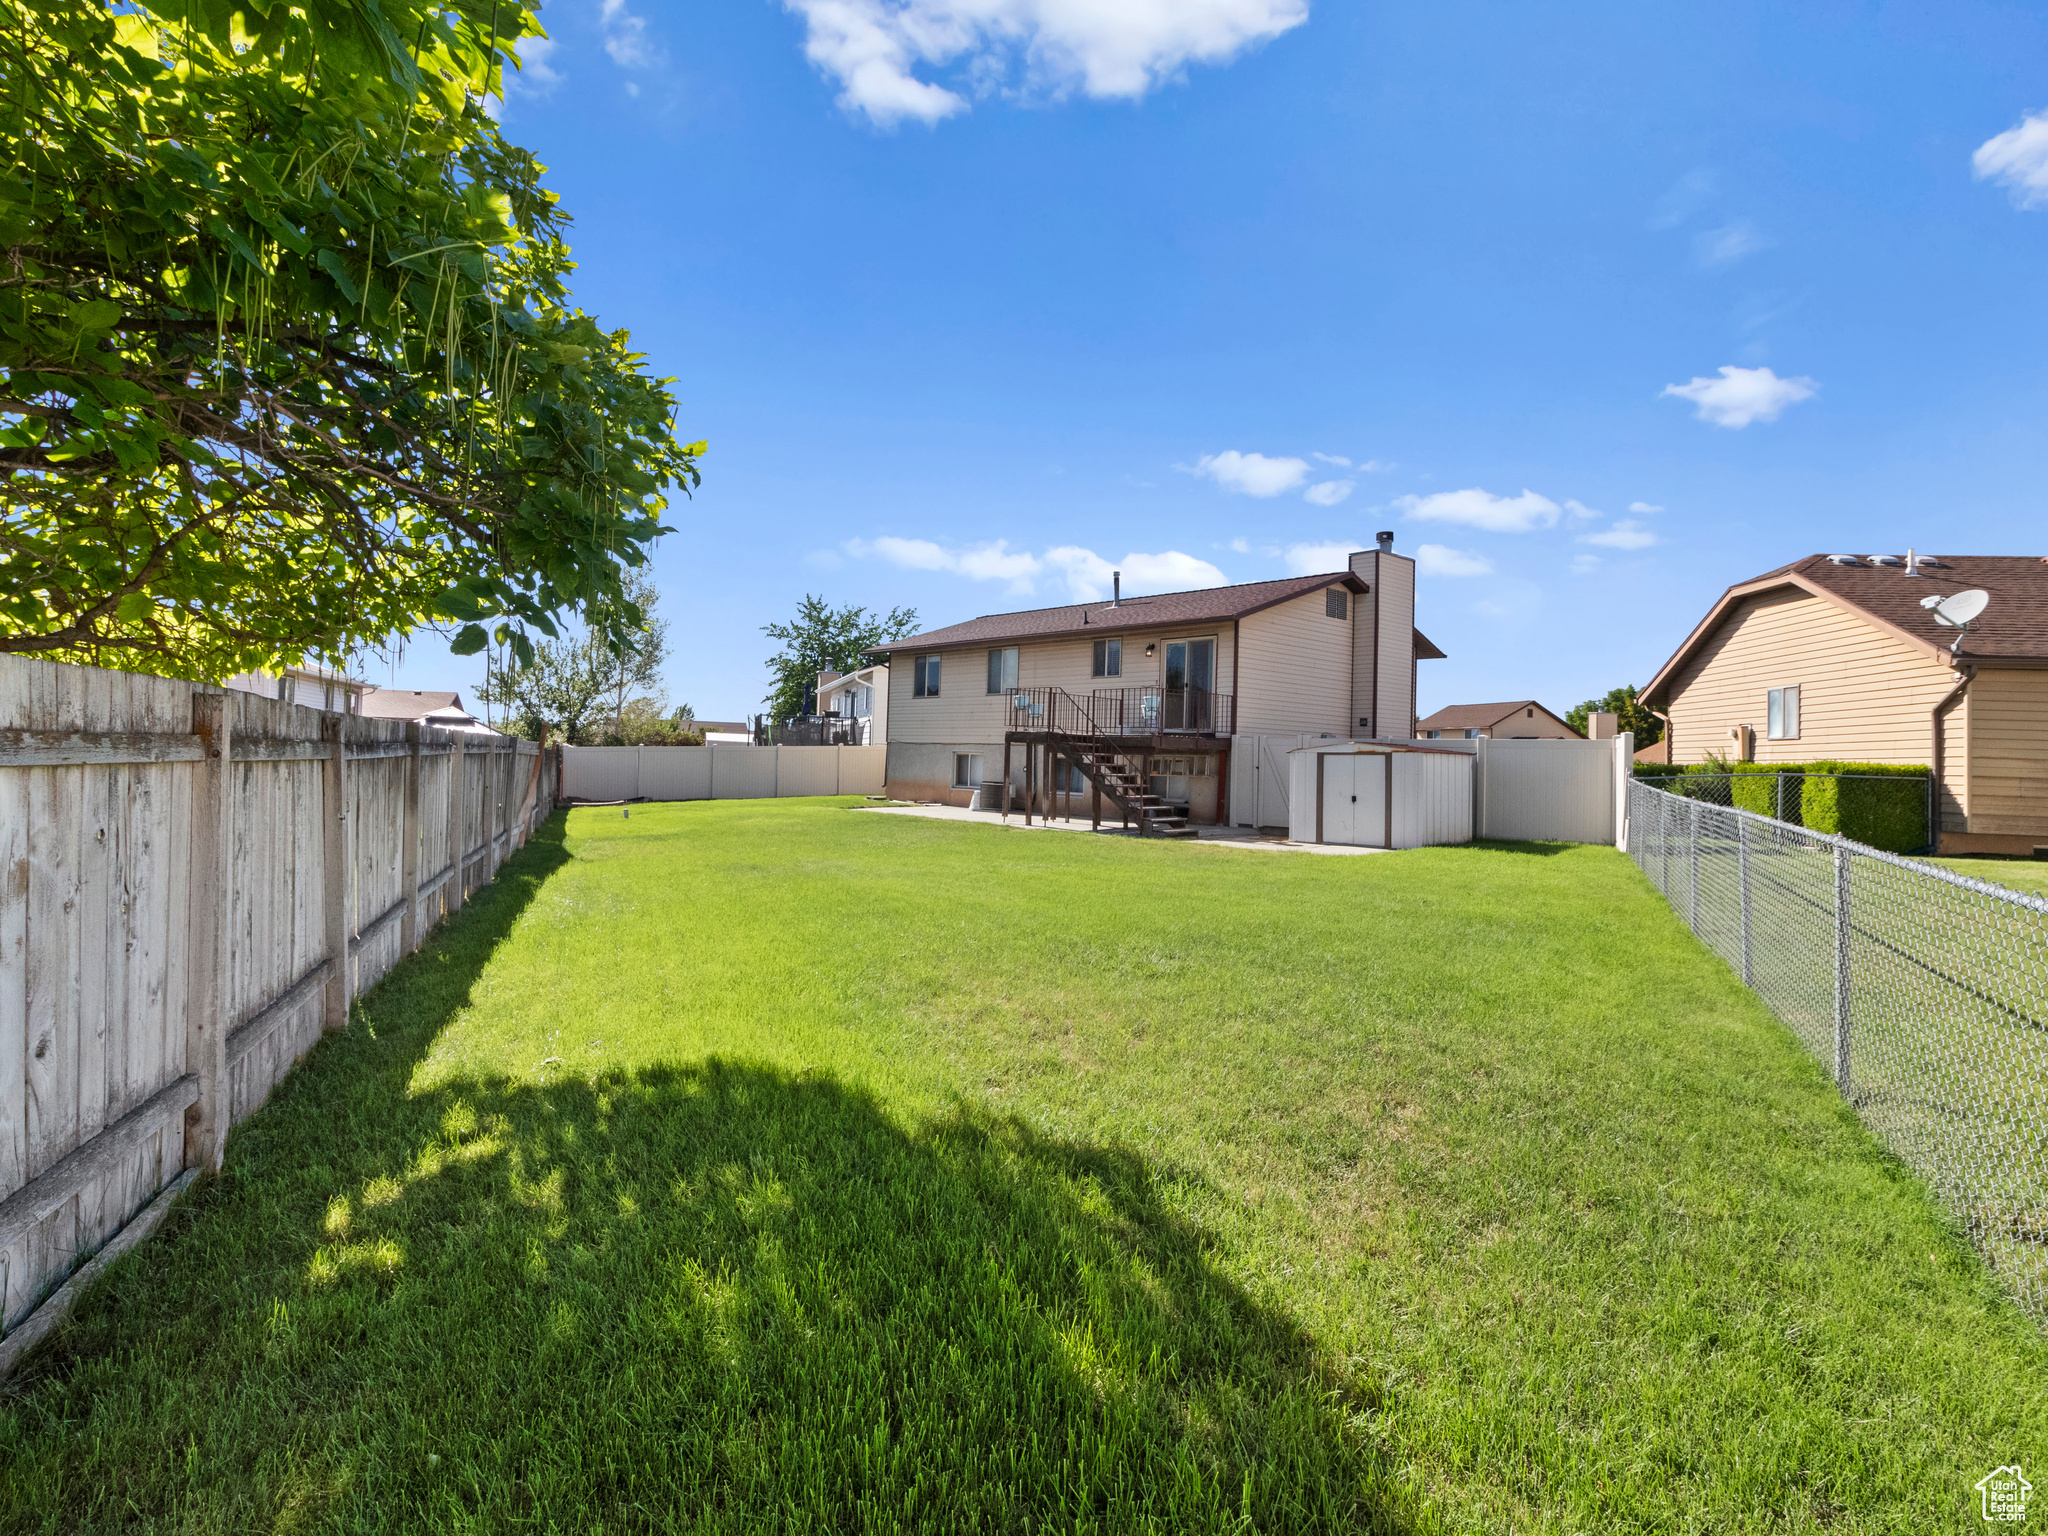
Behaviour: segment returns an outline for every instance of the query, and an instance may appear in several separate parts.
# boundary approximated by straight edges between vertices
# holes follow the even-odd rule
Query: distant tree
[[[693,706],[686,702],[677,706],[672,713],[670,719],[679,724],[689,723],[693,725],[697,717]]]
[[[622,581],[623,602],[640,615],[637,623],[620,613],[618,627],[631,637],[608,655],[603,668],[613,730],[620,730],[630,700],[642,694],[658,695],[652,701],[657,711],[665,705],[661,687],[661,669],[667,658],[667,620],[656,618],[654,611],[660,595],[652,579],[641,571],[628,571]]]
[[[1633,732],[1637,750],[1662,740],[1663,723],[1639,702],[1637,688],[1632,684],[1610,690],[1601,698],[1583,702],[1573,707],[1566,716],[1567,723],[1583,734],[1587,731],[1590,714],[1594,712],[1611,712],[1617,715],[1617,730]]]
[[[806,595],[792,623],[762,626],[765,634],[784,643],[783,649],[767,662],[774,684],[765,700],[770,720],[779,721],[804,713],[819,671],[828,669],[846,673],[868,664],[867,651],[914,632],[919,619],[914,609],[897,608],[884,615],[855,605],[834,610],[821,597]]]
[[[486,702],[506,707],[508,728],[521,737],[536,738],[543,727],[570,744],[587,744],[586,725],[607,700],[614,657],[601,637],[588,635],[545,642],[534,649],[532,662],[528,666],[495,670],[478,696]]]

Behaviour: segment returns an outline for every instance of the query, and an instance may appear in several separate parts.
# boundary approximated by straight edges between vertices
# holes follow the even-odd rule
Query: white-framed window
[[[935,697],[940,695],[941,656],[937,654],[928,654],[916,657],[914,663],[914,684],[913,695],[918,698]]]
[[[1479,728],[1465,728],[1462,732],[1463,739],[1477,739],[1481,737],[1483,733]]]
[[[1096,640],[1093,644],[1092,665],[1092,677],[1121,677],[1122,642],[1120,637]]]
[[[1800,737],[1800,687],[1795,685],[1768,690],[1767,700],[1768,740],[1794,740]]]
[[[1441,731],[1437,729],[1431,729],[1422,733],[1425,739],[1439,739],[1441,735]]]
[[[1343,587],[1326,588],[1326,616],[1340,620],[1348,618],[1348,593]]]
[[[983,756],[978,753],[955,753],[954,788],[979,788],[983,782]]]
[[[1018,687],[1018,647],[989,649],[987,663],[987,693],[992,694],[1011,692]]]

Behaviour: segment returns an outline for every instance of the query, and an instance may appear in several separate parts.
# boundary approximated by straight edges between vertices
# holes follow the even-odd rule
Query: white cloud
[[[557,43],[552,38],[533,37],[520,40],[512,50],[520,65],[517,70],[506,70],[503,75],[503,86],[506,97],[519,96],[537,98],[547,97],[565,77],[549,63]]]
[[[1305,500],[1317,506],[1332,507],[1339,504],[1351,494],[1355,483],[1349,479],[1320,482],[1309,486],[1303,493]]]
[[[1230,540],[1227,547],[1233,552],[1241,554],[1247,554],[1251,551],[1249,543],[1244,537],[1238,537]]]
[[[1589,574],[1600,567],[1603,563],[1600,556],[1589,554],[1579,554],[1574,557],[1571,563],[1572,574],[1581,575]]]
[[[1361,462],[1357,467],[1363,473],[1381,473],[1390,471],[1399,466],[1394,461],[1381,461],[1373,459]]]
[[[1556,526],[1561,510],[1557,503],[1527,489],[1518,497],[1499,497],[1478,487],[1420,497],[1412,495],[1396,498],[1394,504],[1415,520],[1458,524],[1496,532],[1523,532]]]
[[[1628,509],[1631,513],[1648,514],[1660,513],[1666,509],[1663,505],[1652,504],[1638,500],[1630,503]]]
[[[1574,499],[1567,499],[1563,506],[1568,521],[1573,524],[1596,520],[1604,515]]]
[[[1694,240],[1694,257],[1701,267],[1714,268],[1729,265],[1766,247],[1770,242],[1748,220],[1739,220],[1729,225],[1700,233]]]
[[[1287,547],[1282,554],[1291,575],[1306,575],[1336,572],[1348,569],[1348,558],[1351,553],[1365,547],[1357,543],[1341,541],[1330,541],[1321,543],[1299,543]]]
[[[1682,176],[1658,200],[1653,209],[1649,224],[1652,230],[1670,229],[1689,219],[1715,196],[1717,189],[1717,178],[1709,168],[1696,168]]]
[[[1013,548],[1004,540],[952,549],[928,540],[884,536],[872,540],[854,539],[842,546],[854,558],[878,558],[905,569],[947,572],[974,580],[1004,582],[1013,595],[1035,594],[1041,577],[1063,583],[1073,601],[1090,602],[1110,594],[1113,573],[1121,570],[1126,594],[1183,590],[1224,585],[1228,579],[1215,565],[1179,551],[1129,553],[1116,565],[1085,548],[1060,545],[1041,555]]]
[[[1324,463],[1343,468],[1352,468],[1352,459],[1339,455],[1331,455],[1313,451],[1310,456]]]
[[[1972,164],[1976,180],[1993,179],[2005,184],[2016,207],[2023,209],[2048,208],[2048,110],[2030,115],[2017,126],[1986,141],[1973,153]]]
[[[626,0],[601,0],[600,25],[605,49],[616,65],[628,69],[656,67],[662,60],[662,50],[649,39],[646,19],[632,13],[627,7]]]
[[[1667,385],[1659,397],[1677,397],[1694,402],[1696,418],[1720,426],[1738,430],[1754,422],[1773,422],[1786,407],[1813,397],[1819,386],[1810,377],[1780,378],[1770,367],[1744,368],[1726,364],[1719,369],[1720,379],[1696,376],[1686,385]]]
[[[1416,557],[1418,573],[1425,576],[1456,577],[1472,577],[1488,575],[1494,571],[1491,563],[1483,557],[1437,544],[1424,543],[1418,547]]]
[[[1203,456],[1187,472],[1212,479],[1228,490],[1261,498],[1269,498],[1295,488],[1305,480],[1311,468],[1305,460],[1293,457],[1267,457],[1261,454],[1227,450],[1221,453]]]
[[[1633,550],[1646,548],[1661,542],[1659,536],[1649,530],[1639,521],[1632,519],[1622,519],[1605,531],[1580,536],[1580,542],[1614,549]]]
[[[969,107],[963,95],[914,75],[917,66],[960,65],[964,87],[983,95],[994,92],[1061,98],[1078,90],[1091,97],[1134,99],[1181,74],[1190,63],[1220,64],[1305,22],[1309,0],[783,0],[806,24],[805,56],[841,86],[839,103],[886,127],[909,119],[932,125]]]

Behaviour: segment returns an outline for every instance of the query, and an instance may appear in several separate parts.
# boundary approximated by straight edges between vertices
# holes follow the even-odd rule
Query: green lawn
[[[61,1338],[0,1393],[0,1530],[447,1531],[1957,1531],[1977,1528],[1975,1480],[2044,1450],[2048,1348],[1792,1041],[1613,849],[1519,845],[1334,859],[881,817],[814,800],[585,809],[557,819],[422,954],[403,965],[230,1142],[226,1170],[90,1297]]]
[[[1929,858],[1925,861],[1980,880],[2001,885],[2033,895],[2048,896],[2048,860],[1978,856]]]

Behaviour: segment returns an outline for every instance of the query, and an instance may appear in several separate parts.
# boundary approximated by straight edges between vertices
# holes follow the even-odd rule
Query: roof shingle
[[[1347,571],[1181,592],[1122,598],[1121,603],[1096,602],[984,616],[877,646],[869,654],[1107,633],[1240,619],[1275,604],[1334,585],[1344,585],[1355,592],[1364,590],[1364,582]],[[1416,631],[1417,656],[1426,659],[1442,658],[1443,653]]]

